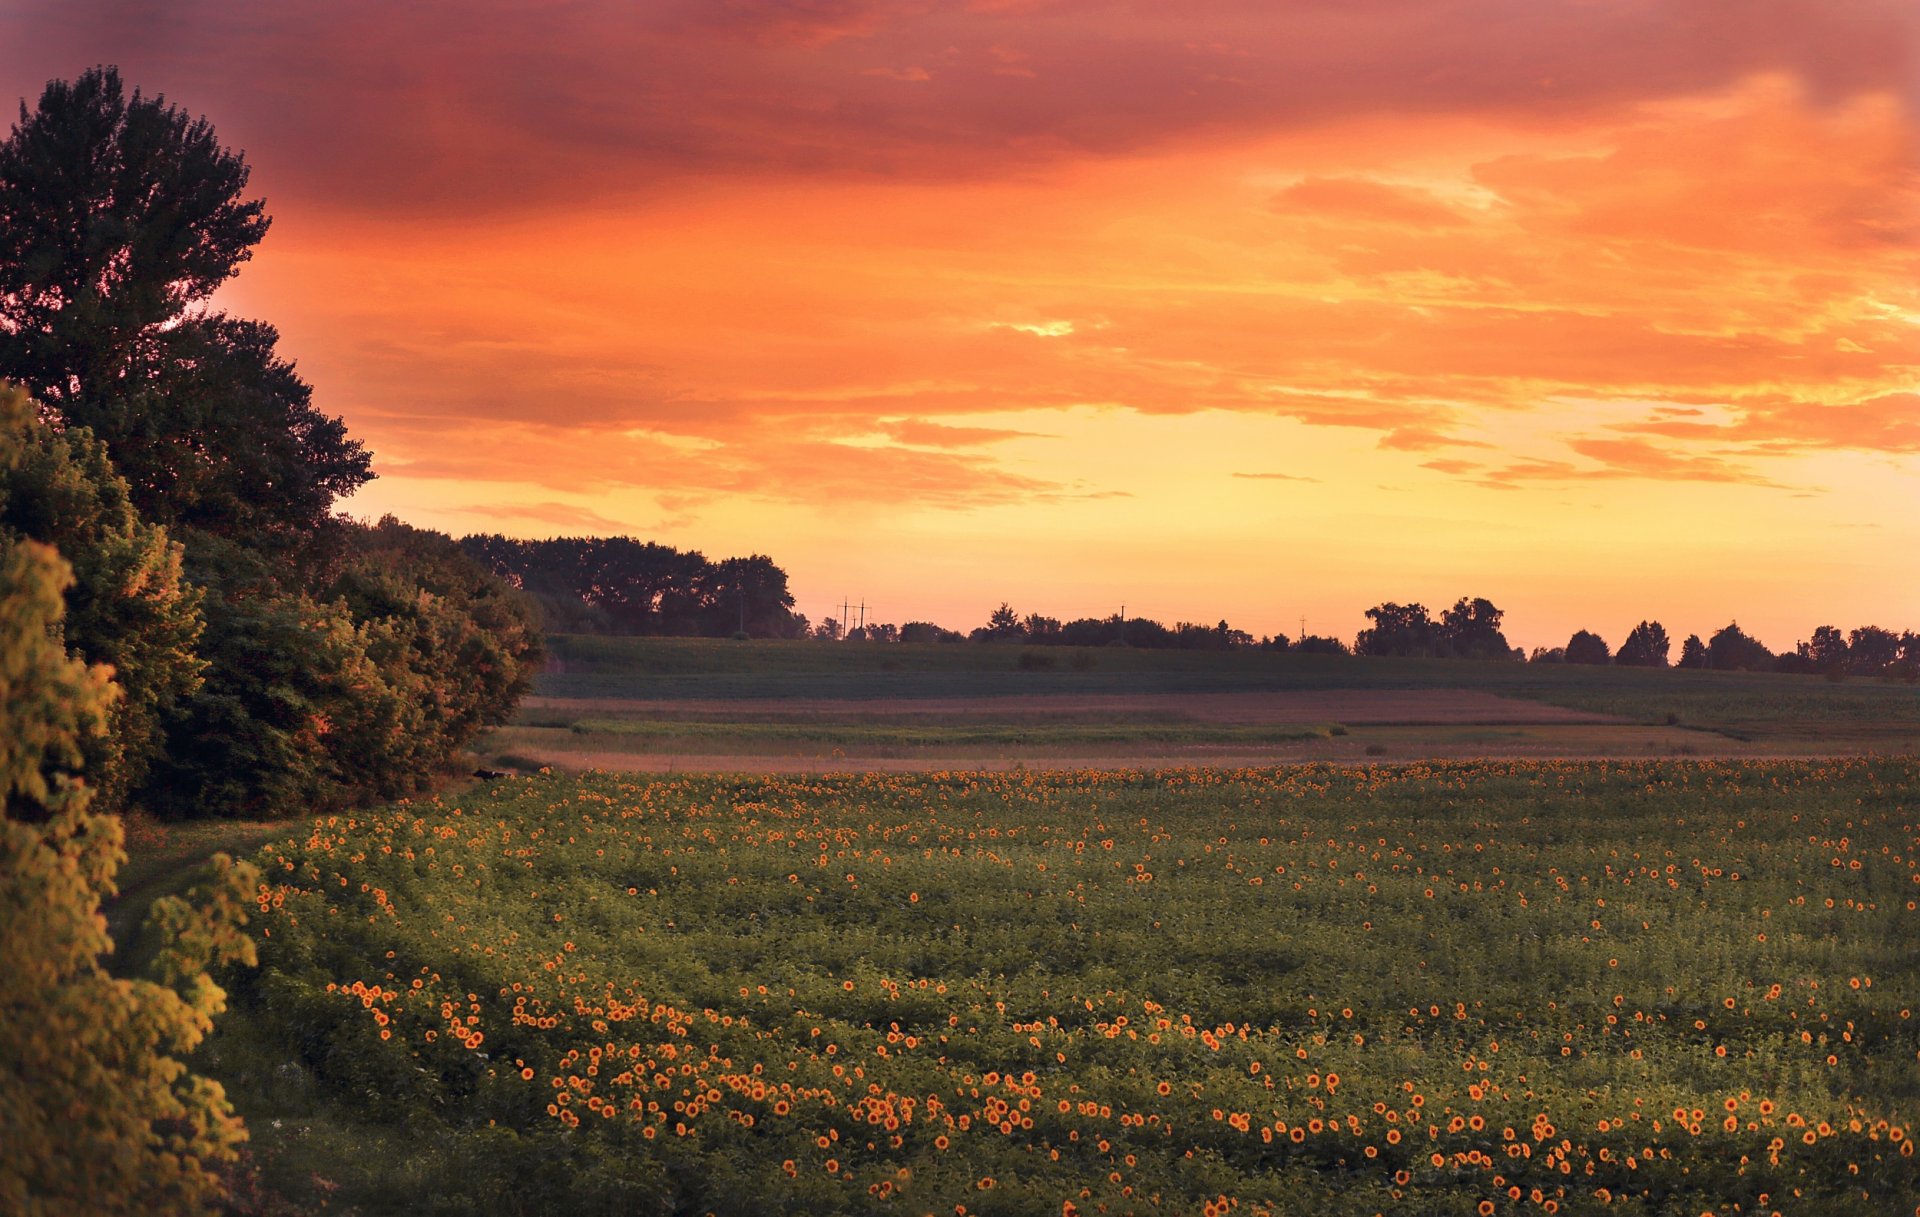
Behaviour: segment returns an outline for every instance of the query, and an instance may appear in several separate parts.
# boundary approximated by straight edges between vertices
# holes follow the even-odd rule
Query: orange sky
[[[457,532],[630,533],[718,556],[770,553],[815,621],[864,596],[876,619],[976,626],[999,601],[1064,617],[1112,612],[1351,636],[1371,603],[1489,595],[1528,647],[1591,627],[1616,644],[1642,616],[1703,636],[1733,618],[1778,649],[1825,623],[1920,627],[1920,18],[1905,0],[1188,0],[1178,5],[1077,0],[688,0],[684,3],[0,3],[0,94],[15,98],[100,61],[207,118],[248,157],[276,223],[221,305],[274,322],[322,404],[374,450],[380,478],[347,505]]]

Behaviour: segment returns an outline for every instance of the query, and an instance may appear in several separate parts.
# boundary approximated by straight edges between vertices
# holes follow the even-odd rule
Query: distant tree
[[[1573,664],[1595,666],[1608,664],[1611,660],[1611,651],[1607,643],[1598,635],[1585,630],[1579,630],[1572,635],[1565,649],[1566,663]]]
[[[1804,661],[1808,669],[1814,672],[1837,675],[1844,674],[1848,666],[1848,646],[1846,637],[1836,626],[1824,625],[1815,629],[1810,639],[1797,645],[1798,657]]]
[[[205,664],[195,652],[203,627],[200,593],[183,580],[181,550],[163,529],[141,519],[100,443],[84,427],[58,432],[38,421],[31,401],[18,390],[0,383],[0,449],[11,457],[0,468],[0,542],[25,539],[55,547],[69,563],[75,577],[67,593],[62,640],[83,662],[109,665],[122,692],[111,708],[109,730],[84,737],[81,745],[96,812],[123,812],[162,744],[162,725],[181,700],[199,689]]]
[[[1920,680],[1920,635],[1910,631],[1904,631],[1901,637],[1901,649],[1893,672],[1909,682]]]
[[[260,872],[219,853],[187,896],[156,900],[148,921],[160,946],[146,977],[121,979],[106,971],[111,943],[101,909],[123,856],[120,820],[90,808],[91,788],[75,777],[87,737],[104,728],[113,690],[106,670],[66,655],[58,640],[69,568],[54,549],[38,542],[0,538],[0,810],[0,1085],[6,1151],[0,1154],[0,1195],[10,1213],[148,1214],[210,1210],[221,1197],[216,1169],[234,1158],[245,1133],[218,1083],[190,1072],[185,1062],[224,1006],[225,995],[208,974],[209,968],[254,961],[252,941],[241,930]],[[0,421],[11,434],[26,419],[23,397],[0,398]],[[18,450],[0,445],[0,469],[11,464]]]
[[[899,639],[902,643],[911,643],[920,644],[944,641],[952,633],[933,623],[921,621],[909,621],[900,626]]]
[[[1027,641],[1040,644],[1059,642],[1062,624],[1058,619],[1035,613],[1027,616],[1021,624]]]
[[[841,623],[833,617],[826,617],[814,628],[813,637],[817,639],[832,641],[841,639],[844,633]]]
[[[728,558],[709,568],[700,584],[702,598],[700,634],[715,638],[741,632],[757,637],[788,637],[791,611],[794,604],[786,573],[767,556],[757,554],[744,558]]]
[[[1664,627],[1657,622],[1643,620],[1631,631],[1615,656],[1614,662],[1620,666],[1667,667],[1670,648],[1670,641]]]
[[[1339,639],[1328,636],[1304,635],[1292,645],[1291,650],[1301,654],[1316,654],[1345,655],[1350,654],[1349,648]]]
[[[1504,660],[1510,658],[1511,648],[1500,628],[1504,613],[1487,599],[1462,597],[1449,609],[1444,611],[1437,632],[1439,647],[1443,653],[1459,658],[1483,660]]]
[[[1678,666],[1685,669],[1703,669],[1709,666],[1710,656],[1708,649],[1697,634],[1690,634],[1683,642],[1681,656]]]
[[[1536,664],[1563,664],[1567,662],[1567,650],[1563,647],[1546,648],[1536,646],[1529,656],[1528,662]]]
[[[993,611],[984,629],[984,640],[998,642],[1021,641],[1026,637],[1019,615],[1005,602]]]
[[[1861,675],[1892,674],[1899,665],[1902,651],[1902,638],[1889,630],[1869,625],[1854,629],[1848,634],[1847,649],[1850,670]]]
[[[1707,644],[1707,666],[1717,670],[1763,670],[1769,666],[1773,658],[1772,652],[1757,640],[1744,633],[1735,622],[1712,635]]]
[[[1353,649],[1355,654],[1375,656],[1433,656],[1436,652],[1437,637],[1435,623],[1431,620],[1425,607],[1417,603],[1404,605],[1388,602],[1366,610],[1365,616],[1375,623],[1357,635]]]
[[[878,642],[893,642],[898,640],[899,631],[897,626],[889,623],[869,625],[867,631],[869,638]]]

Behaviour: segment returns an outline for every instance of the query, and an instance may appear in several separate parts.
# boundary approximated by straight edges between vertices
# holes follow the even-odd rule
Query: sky
[[[1644,617],[1702,637],[1733,620],[1779,650],[1824,624],[1920,626],[1920,7],[1898,0],[583,0],[390,4],[387,0],[0,0],[0,96],[10,103],[101,62],[210,122],[246,158],[275,222],[218,307],[273,322],[320,404],[373,450],[378,477],[344,507],[459,533],[629,534],[709,555],[771,554],[813,621],[864,599],[870,620],[974,627],[1001,602],[1062,618],[1114,613],[1351,637],[1371,604],[1492,598],[1517,645],[1556,645],[1584,627],[1616,644]]]

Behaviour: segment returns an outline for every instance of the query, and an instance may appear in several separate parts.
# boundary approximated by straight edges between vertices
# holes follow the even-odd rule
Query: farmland
[[[1257,764],[1420,759],[1837,755],[1920,751],[1920,687],[1877,678],[1835,682],[1795,675],[1307,655],[1250,650],[1219,653],[965,645],[852,644],[562,636],[548,640],[552,662],[515,718],[483,743],[491,763],[508,768],[618,769],[632,771],[748,769],[826,772],[853,767],[909,769]]]
[[[1920,1088],[1918,768],[1911,759],[1821,761],[1500,762],[1056,773],[716,777],[540,776],[302,826],[265,847],[261,970],[231,978],[237,1010],[205,1053],[242,1102],[266,1177],[288,1196],[346,1212],[1111,1213],[1910,1212],[1920,1184],[1910,1137]]]

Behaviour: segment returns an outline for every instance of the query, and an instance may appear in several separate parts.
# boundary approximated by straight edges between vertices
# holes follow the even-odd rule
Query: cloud
[[[1470,440],[1447,434],[1433,427],[1418,425],[1397,426],[1382,436],[1378,442],[1378,447],[1392,450],[1423,451],[1444,447],[1470,447],[1483,448],[1491,446],[1484,442]]]
[[[1478,467],[1465,463],[1426,463],[1426,467],[1469,475],[1474,484],[1490,489],[1515,490],[1528,483],[1557,483],[1644,479],[1680,482],[1731,483],[1780,490],[1793,489],[1752,470],[1714,455],[1688,454],[1661,449],[1642,440],[1573,439],[1566,446],[1598,464],[1582,465],[1558,459],[1526,459],[1498,466]]]
[[[1240,479],[1289,481],[1311,483],[1320,483],[1322,479],[1314,477],[1277,472],[1232,472],[1231,477]]]
[[[1516,5],[1507,0],[1285,6],[1251,0],[1205,0],[1157,9],[1117,0],[1015,5],[856,0],[596,0],[532,7],[500,0],[394,5],[378,0],[291,0],[239,9],[221,0],[177,0],[160,15],[144,0],[71,0],[0,17],[0,78],[9,93],[34,94],[46,75],[117,61],[132,79],[173,94],[272,169],[277,192],[343,209],[523,213],[553,204],[644,193],[721,174],[889,174],[949,180],[1018,174],[1068,159],[1135,155],[1224,138],[1249,139],[1366,119],[1409,115],[1490,117],[1525,128],[1566,127],[1649,100],[1710,92],[1767,72],[1795,80],[1823,104],[1911,86],[1914,9],[1897,0],[1701,0],[1680,19],[1660,4]],[[933,77],[912,91],[866,71],[875,66]]]
[[[957,448],[975,447],[1025,438],[1050,438],[1040,433],[1010,429],[956,426],[919,420],[902,420],[885,424],[885,432],[897,443],[917,447]]]
[[[586,508],[557,502],[548,501],[535,503],[507,503],[459,506],[442,509],[452,512],[511,522],[531,521],[571,528],[581,528],[600,535],[624,534],[633,530],[631,524],[617,521]]]
[[[1269,206],[1280,215],[1322,217],[1406,226],[1422,229],[1461,227],[1469,220],[1428,191],[1396,187],[1363,178],[1307,178],[1276,195]]]
[[[1920,392],[1895,392],[1843,403],[1775,399],[1736,404],[1730,411],[1733,422],[1694,421],[1701,413],[1661,410],[1644,420],[1615,424],[1616,430],[1677,440],[1740,445],[1775,453],[1821,449],[1849,449],[1895,453],[1920,453]]]

